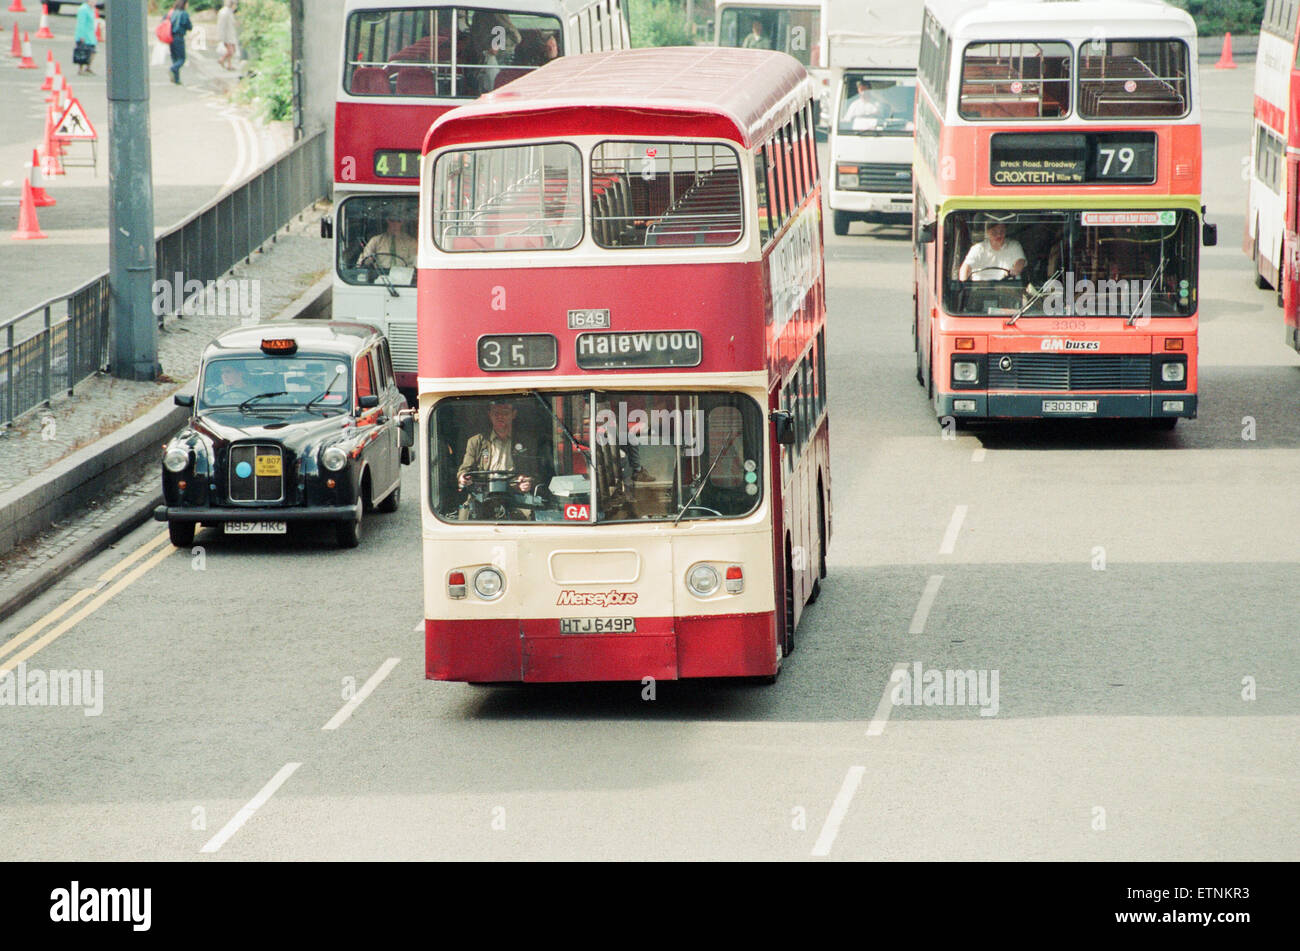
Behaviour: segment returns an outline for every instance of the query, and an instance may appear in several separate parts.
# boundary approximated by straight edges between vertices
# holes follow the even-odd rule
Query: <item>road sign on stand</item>
[[[59,138],[73,140],[97,140],[97,134],[80,103],[76,98],[71,98],[57,122],[54,135]]]

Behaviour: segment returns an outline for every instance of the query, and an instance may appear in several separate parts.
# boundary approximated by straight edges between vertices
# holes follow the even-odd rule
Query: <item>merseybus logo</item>
[[[1045,351],[1095,351],[1100,349],[1100,341],[1073,340],[1057,338],[1048,338],[1041,341],[1040,350]]]
[[[566,589],[561,591],[556,602],[557,606],[573,606],[610,607],[624,605],[631,605],[637,602],[638,596],[637,592],[622,592],[613,590],[605,592],[580,592]]]

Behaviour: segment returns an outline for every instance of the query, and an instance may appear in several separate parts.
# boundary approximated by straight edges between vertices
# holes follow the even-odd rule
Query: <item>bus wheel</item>
[[[1258,221],[1256,227],[1256,235],[1252,249],[1252,257],[1255,267],[1254,281],[1255,285],[1258,289],[1270,289],[1272,285],[1267,280],[1260,271],[1260,261],[1258,237]]]
[[[1174,430],[1180,417],[1161,417],[1152,419],[1149,421],[1152,429],[1156,431],[1170,431]]]
[[[914,344],[916,368],[915,374],[918,385],[922,386],[926,385],[919,346],[919,333],[916,323],[914,323]]]
[[[826,557],[827,543],[824,510],[824,493],[819,480],[818,491],[818,519],[820,546],[819,567],[819,577],[824,579],[827,575],[827,566]]]
[[[1283,258],[1283,249],[1279,247],[1278,258],[1278,278],[1276,284],[1276,305],[1280,308],[1284,307],[1283,278],[1284,271]]]
[[[833,227],[834,233],[838,236],[843,236],[848,234],[849,228],[851,221],[848,213],[840,211],[833,211]]]

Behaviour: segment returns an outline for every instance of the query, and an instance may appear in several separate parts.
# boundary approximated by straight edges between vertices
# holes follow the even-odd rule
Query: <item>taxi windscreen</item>
[[[237,406],[246,410],[318,409],[325,412],[349,409],[350,373],[347,359],[336,356],[299,354],[291,356],[262,356],[226,357],[210,360],[204,368],[198,391],[198,410]]]

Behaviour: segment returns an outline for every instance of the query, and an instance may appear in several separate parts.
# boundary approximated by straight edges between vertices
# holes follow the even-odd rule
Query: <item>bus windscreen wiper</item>
[[[1126,325],[1130,327],[1135,325],[1144,305],[1148,303],[1157,282],[1163,279],[1165,260],[1162,254],[1155,272],[1147,281],[1147,286],[1140,297],[1133,312],[1128,319]]]
[[[1011,317],[1005,322],[1005,326],[1012,327],[1029,308],[1043,299],[1047,292],[1047,286],[1058,279],[1063,273],[1063,267],[1061,267],[1044,283],[1043,287],[1035,291],[1034,295]]]
[[[543,397],[535,389],[528,393],[537,400],[560,428],[570,443],[579,449],[585,459],[590,471],[594,474],[594,464],[591,456],[587,448],[575,438],[569,428],[554,412]]]
[[[719,451],[690,499],[679,511],[674,520],[673,525],[676,526],[686,511],[693,507],[695,502],[699,497],[721,458],[728,450],[740,433],[738,431],[733,433],[729,440]]]

